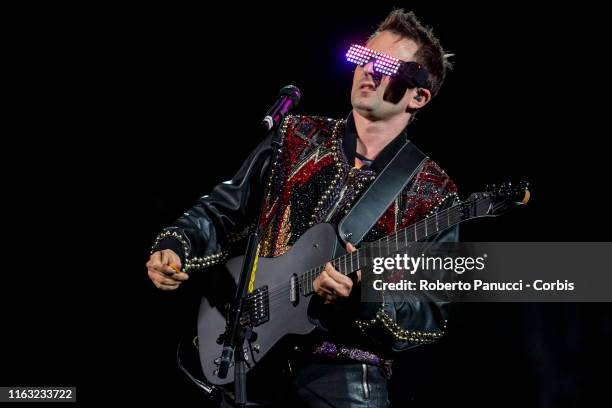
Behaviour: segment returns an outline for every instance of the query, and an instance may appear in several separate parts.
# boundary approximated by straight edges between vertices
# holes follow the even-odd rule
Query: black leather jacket
[[[172,249],[180,256],[185,272],[190,272],[223,262],[233,244],[245,237],[254,225],[263,197],[264,185],[267,181],[271,154],[270,139],[266,139],[257,146],[245,161],[233,178],[214,187],[210,194],[204,196],[170,226],[162,231],[153,245],[153,250]],[[331,337],[339,338],[344,343],[348,342],[366,344],[366,349],[391,350],[398,351],[437,340],[444,334],[448,313],[448,302],[436,298],[413,297],[384,304],[362,303],[356,309],[353,303],[359,303],[359,298],[352,295],[353,312],[350,319],[351,325],[339,324],[335,320],[327,325],[338,326],[334,331],[332,326]],[[433,237],[431,241],[458,241],[458,228],[452,228]],[[383,167],[400,145],[393,147],[393,143],[380,154],[378,166]],[[345,142],[343,147],[353,149],[345,154],[354,156],[354,126],[347,126],[345,140],[353,140],[353,144]],[[451,204],[450,200],[442,208]],[[325,335],[331,335],[328,330]]]
[[[260,204],[263,197],[264,187],[268,174],[269,160],[271,155],[270,138],[266,138],[255,148],[231,180],[223,182],[214,187],[210,194],[202,197],[186,212],[158,236],[153,246],[154,250],[171,249],[180,256],[184,271],[189,272],[217,264],[223,261],[227,256],[230,246],[246,236],[257,218]]]

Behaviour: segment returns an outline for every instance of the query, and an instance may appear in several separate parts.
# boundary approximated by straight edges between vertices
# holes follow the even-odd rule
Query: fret
[[[317,267],[309,273],[308,280],[308,293],[310,293],[314,292],[314,286],[313,284],[315,276],[317,276],[316,270],[317,272],[318,268],[319,267]]]
[[[306,293],[311,293],[313,290],[313,278],[311,278],[311,274],[315,275],[313,270],[310,270],[307,275],[306,288]]]
[[[387,243],[386,244],[387,248],[386,251],[385,256],[388,256],[390,253],[391,252],[389,242],[389,236],[387,236],[386,239]]]
[[[304,275],[302,275],[298,277],[298,287],[300,291],[304,294],[304,288],[303,281],[304,283],[303,276]]]
[[[418,222],[412,224],[414,235],[414,242],[418,242],[420,237],[425,238],[433,232],[434,222],[436,233],[459,223],[462,221],[460,208],[457,204],[456,206],[444,210],[446,214],[435,213],[435,220],[429,220],[433,217],[427,217]],[[362,254],[361,250],[357,250],[330,261],[330,262],[335,269],[346,275],[363,268],[367,265],[367,253],[371,256],[376,255],[373,245],[367,245],[372,251],[363,251],[363,259],[360,259]],[[396,254],[402,248],[406,248],[409,246],[408,231],[409,225],[407,227],[395,232],[376,241],[378,248],[378,257],[390,256],[391,248],[394,243]],[[325,268],[325,264],[309,270],[299,277],[298,284],[301,285],[304,295],[314,292],[314,281]],[[400,233],[403,231],[404,244],[400,244]],[[417,229],[423,229],[423,231],[417,231]],[[446,225],[442,224],[446,220]],[[382,242],[384,238],[386,242]]]
[[[360,259],[362,254],[360,250],[356,250],[331,261],[332,266],[345,275],[364,268],[367,264],[367,255],[380,257],[389,256],[393,242],[389,242],[394,239],[395,249],[398,253],[401,247],[407,248],[411,242],[408,238],[408,229],[412,226],[407,227],[395,232],[376,241],[373,246],[367,245],[373,250],[363,252],[363,259]],[[419,242],[419,237],[426,238],[430,232],[433,234],[434,222],[436,233],[462,222],[459,205],[444,210],[446,214],[435,213],[435,220],[429,220],[433,217],[427,217],[418,222],[412,224],[414,236],[414,242]],[[305,295],[314,292],[314,279],[325,269],[325,265],[321,265],[317,267],[309,270],[301,277],[303,279],[301,283]],[[400,234],[403,229],[404,245],[400,244]],[[374,250],[374,246],[378,246],[378,253]],[[442,224],[446,220],[446,225]],[[422,229],[422,231],[417,231],[417,229]],[[382,242],[384,238],[386,242]]]
[[[305,294],[305,275],[301,275],[303,276],[300,276],[299,281],[300,288],[303,294]]]
[[[319,268],[318,266],[315,270],[313,270],[311,278],[309,275],[309,293],[312,292],[314,292],[314,285],[313,283],[316,276],[318,275],[317,272]]]

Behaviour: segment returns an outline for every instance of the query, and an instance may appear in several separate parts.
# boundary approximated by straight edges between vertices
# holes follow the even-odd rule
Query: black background
[[[121,400],[206,405],[200,394],[179,372],[173,359],[176,342],[195,317],[196,289],[186,287],[175,293],[160,293],[149,283],[144,265],[154,236],[217,183],[229,178],[261,138],[258,122],[282,86],[292,83],[302,89],[303,98],[296,112],[343,118],[350,111],[351,70],[342,60],[348,44],[363,41],[395,5],[414,10],[424,23],[433,26],[444,47],[455,54],[455,66],[440,94],[409,128],[410,137],[452,176],[464,197],[492,182],[529,179],[533,196],[528,206],[498,219],[476,222],[461,229],[465,241],[608,241],[608,154],[606,40],[608,28],[601,11],[585,4],[537,8],[532,4],[483,6],[402,4],[337,5],[294,2],[283,6],[220,4],[192,10],[178,6],[33,8],[4,13],[11,26],[6,29],[7,83],[14,92],[6,109],[8,127],[3,167],[5,175],[5,276],[2,286],[1,385],[77,385],[80,402]],[[463,405],[580,406],[602,394],[609,365],[612,318],[609,304],[486,304],[460,307],[446,341],[402,354],[391,389],[396,406],[439,406],[455,402]]]

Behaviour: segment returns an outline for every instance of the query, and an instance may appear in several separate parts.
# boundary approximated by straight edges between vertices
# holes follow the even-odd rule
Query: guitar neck
[[[422,241],[436,234],[467,220],[476,217],[468,213],[469,209],[463,202],[435,213],[413,224],[383,238],[368,244],[371,256],[374,252],[378,257],[386,257],[405,249],[411,243]],[[330,261],[335,269],[345,275],[352,273],[368,265],[368,260],[363,250],[358,249]],[[321,273],[325,269],[325,265],[321,265],[308,271],[300,276],[300,283],[303,294],[307,295],[314,291],[313,282]]]

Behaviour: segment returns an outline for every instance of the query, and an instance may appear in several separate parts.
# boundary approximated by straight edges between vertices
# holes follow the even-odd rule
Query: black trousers
[[[256,392],[254,399],[248,392],[249,407],[301,407],[344,408],[389,407],[387,388],[387,381],[384,371],[379,367],[358,363],[319,363],[307,363],[302,366],[289,378],[282,380],[274,375],[269,376],[267,385],[257,384],[260,392],[263,385],[268,390],[275,390],[264,397],[258,396]],[[225,395],[221,407],[228,408],[234,406],[230,395]]]

